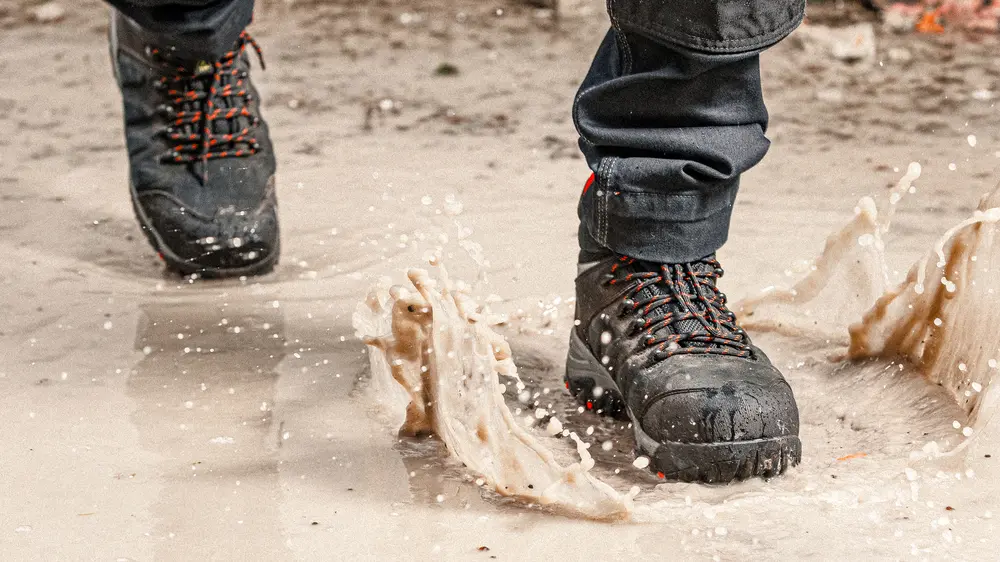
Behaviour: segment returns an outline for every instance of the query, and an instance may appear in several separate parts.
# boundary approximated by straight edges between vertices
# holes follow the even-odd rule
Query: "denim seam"
[[[616,172],[620,159],[616,157],[612,157],[611,163],[609,167],[604,197],[604,239],[606,244],[609,226],[609,206],[611,194],[611,186],[615,172]]]
[[[597,221],[596,228],[597,226],[596,237],[600,245],[605,245],[606,241],[603,237],[603,226],[605,216],[603,212],[603,195],[606,188],[606,180],[605,176],[608,160],[603,159],[599,168],[598,175],[597,190],[595,194],[596,204]]]
[[[588,230],[593,238],[600,244],[603,245],[600,239],[601,209],[600,194],[603,188],[603,174],[606,163],[605,159],[602,159],[599,164],[596,173],[595,185],[593,187],[593,204],[590,206]],[[594,230],[590,230],[590,225],[594,225]]]
[[[637,196],[660,197],[682,197],[693,198],[712,199],[713,197],[702,194],[688,193],[661,193],[641,191],[633,191],[629,190],[627,191],[621,191],[617,194],[624,196],[630,196],[634,195]]]
[[[714,203],[723,200],[727,200],[729,204],[710,211],[709,213],[701,217],[686,219],[680,219],[673,217],[664,222],[695,223],[703,222],[724,211],[732,212],[733,202],[733,187],[725,189],[722,193],[711,194],[673,193],[660,193],[636,191],[620,191],[615,195],[625,198],[632,196],[636,198],[682,198],[700,200],[710,203]],[[610,221],[610,214],[606,205],[604,212],[604,239],[601,243],[607,245],[607,233]]]
[[[653,37],[676,43],[690,48],[701,49],[705,51],[729,53],[734,46],[749,50],[766,47],[772,45],[795,29],[802,20],[798,17],[794,17],[785,24],[772,30],[768,30],[766,34],[744,39],[724,39],[712,40],[679,31],[667,32],[660,28],[633,22],[625,21],[623,25]],[[621,25],[616,18],[615,25]]]
[[[622,73],[624,75],[629,75],[632,70],[632,56],[631,49],[625,36],[619,21],[614,11],[614,6],[615,0],[607,0],[607,9],[612,26],[615,30],[616,34],[616,40],[622,52],[624,59]]]
[[[688,225],[696,225],[717,220],[722,216],[731,216],[733,213],[732,205],[727,207],[722,207],[715,211],[705,216],[689,220],[679,220],[673,217],[660,219],[650,224],[649,229],[654,230],[665,224],[670,224],[675,225],[679,224]],[[607,242],[603,243],[607,248]]]

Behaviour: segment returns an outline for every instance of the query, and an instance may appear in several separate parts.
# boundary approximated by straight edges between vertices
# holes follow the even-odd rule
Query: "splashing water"
[[[992,383],[1000,358],[1000,298],[1000,276],[1000,246],[997,242],[997,226],[1000,221],[1000,185],[982,199],[973,215],[945,232],[927,255],[914,265],[901,285],[887,290],[889,276],[885,262],[884,234],[888,233],[895,207],[921,172],[914,162],[889,197],[889,208],[882,219],[871,197],[861,199],[852,222],[828,239],[826,247],[808,274],[789,290],[767,290],[760,296],[746,300],[738,307],[748,329],[776,331],[799,337],[805,332],[787,320],[790,311],[813,320],[821,314],[847,348],[834,359],[899,358],[910,361],[931,382],[944,388],[969,415],[966,437],[975,433],[995,439],[992,421],[1000,402],[1000,393]],[[810,305],[821,302],[836,302],[840,307],[830,311]],[[785,323],[775,324],[773,318],[786,318]],[[954,452],[963,450],[969,442],[963,442]],[[835,301],[827,295],[836,291]]]
[[[982,447],[997,447],[1000,436],[993,423],[1000,397],[992,382],[1000,360],[1000,308],[996,296],[1000,281],[993,274],[1000,266],[1000,246],[995,241],[1000,214],[1000,188],[984,198],[974,215],[945,232],[925,258],[914,265],[903,283],[893,288],[886,262],[886,241],[896,208],[922,171],[914,162],[887,199],[888,208],[879,209],[872,197],[861,198],[852,220],[829,238],[822,254],[803,271],[802,279],[787,289],[771,288],[736,305],[745,328],[759,332],[775,332],[800,341],[820,340],[839,349],[828,357],[833,363],[885,357],[900,369],[883,369],[884,385],[907,391],[873,396],[866,407],[877,408],[878,400],[895,399],[920,411],[937,411],[931,385],[923,388],[910,373],[918,372],[947,391],[968,416],[963,442],[947,453],[924,448],[924,457],[912,451],[910,460],[929,457],[965,458],[956,455],[980,440]],[[497,493],[573,515],[599,519],[661,520],[668,507],[635,506],[636,486],[623,495],[588,472],[595,464],[579,436],[567,430],[561,431],[575,442],[580,461],[563,467],[541,440],[519,424],[504,402],[501,376],[523,389],[506,340],[489,327],[482,311],[461,284],[452,284],[441,267],[436,281],[421,269],[408,272],[412,287],[375,288],[354,316],[354,326],[371,349],[372,391],[388,409],[406,413],[400,433],[435,436],[445,443],[449,451]],[[897,378],[903,370],[897,359],[911,363],[904,380]]]
[[[587,472],[595,465],[582,440],[573,431],[567,434],[574,441],[581,461],[562,467],[549,449],[518,423],[502,398],[505,388],[498,377],[505,377],[523,389],[506,340],[487,326],[484,316],[460,285],[453,285],[441,266],[438,281],[422,270],[412,270],[407,274],[416,294],[398,285],[387,292],[376,288],[354,315],[354,326],[370,348],[373,389],[383,402],[390,395],[400,408],[407,402],[401,433],[408,435],[434,435],[443,441],[451,453],[499,494],[542,505],[562,513],[602,520],[628,519],[638,487],[623,495]]]

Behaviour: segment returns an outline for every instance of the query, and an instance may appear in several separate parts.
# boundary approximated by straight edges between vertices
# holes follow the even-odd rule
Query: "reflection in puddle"
[[[252,559],[283,544],[278,525],[277,501],[279,492],[276,450],[280,437],[271,416],[277,379],[275,369],[284,357],[284,321],[282,312],[266,303],[222,303],[187,301],[183,302],[153,302],[142,305],[135,346],[146,355],[133,369],[127,381],[127,394],[136,404],[131,418],[143,448],[160,456],[158,467],[162,488],[153,510],[159,521],[154,538],[167,541],[160,546],[162,553],[182,550],[232,558],[243,551]]]

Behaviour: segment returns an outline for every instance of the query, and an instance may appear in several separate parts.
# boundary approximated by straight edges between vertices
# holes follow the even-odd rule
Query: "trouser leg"
[[[200,59],[214,61],[231,49],[239,36],[252,19],[254,0],[106,0],[116,9],[154,36],[159,48],[173,48],[184,58]]]
[[[574,117],[580,136],[580,146],[596,178],[583,193],[579,206],[581,261],[608,251],[662,263],[693,261],[714,252],[725,243],[740,175],[761,160],[770,144],[764,135],[768,117],[761,93],[758,53],[790,33],[802,21],[804,0],[608,0],[612,25],[574,102]]]

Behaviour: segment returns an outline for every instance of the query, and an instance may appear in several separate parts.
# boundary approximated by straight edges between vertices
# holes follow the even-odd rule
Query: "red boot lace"
[[[161,105],[158,110],[172,120],[162,133],[169,141],[176,142],[160,159],[165,162],[180,163],[202,162],[203,174],[207,172],[206,161],[216,158],[244,157],[256,154],[261,147],[251,131],[260,124],[260,119],[249,111],[249,106],[253,98],[249,90],[248,72],[235,66],[249,44],[256,52],[263,70],[264,64],[261,48],[249,34],[243,31],[233,49],[212,64],[200,62],[193,68],[179,63],[174,69],[174,75],[161,77],[154,85],[168,96],[168,104]],[[158,49],[149,49],[150,55],[166,61],[170,58]],[[227,122],[227,132],[218,132],[217,122]]]
[[[623,312],[638,314],[632,327],[633,333],[644,332],[644,344],[656,348],[657,359],[661,359],[680,354],[719,354],[751,358],[752,353],[747,334],[736,323],[736,316],[726,307],[726,296],[716,288],[716,280],[723,275],[723,269],[713,257],[691,264],[662,264],[659,271],[642,271],[621,275],[620,268],[637,263],[634,258],[623,257],[611,267],[610,284],[631,283]]]

